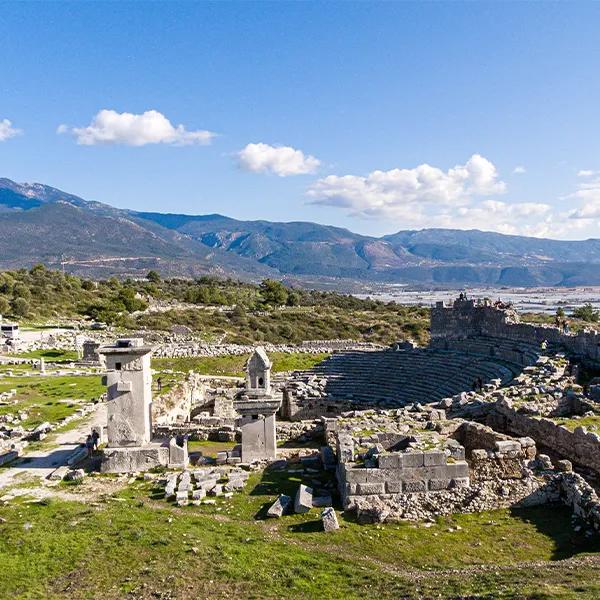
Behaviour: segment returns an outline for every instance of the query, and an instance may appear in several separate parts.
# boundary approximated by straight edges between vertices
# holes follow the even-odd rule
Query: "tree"
[[[582,306],[576,308],[573,312],[573,317],[582,320],[595,323],[599,321],[600,317],[600,313],[594,309],[592,303],[587,303]]]
[[[556,311],[556,317],[563,319],[566,315],[565,314],[564,308],[559,306]]]
[[[285,305],[288,297],[288,292],[285,286],[281,282],[270,279],[265,279],[260,286],[260,292],[263,302],[268,305],[277,306]]]
[[[288,293],[287,301],[287,305],[292,307],[294,306],[298,306],[300,303],[300,296],[297,292],[293,291],[292,291]]]
[[[8,300],[8,299],[3,296],[0,296],[0,315],[6,315],[10,310],[10,304]]]
[[[146,279],[151,282],[156,284],[160,283],[161,279],[161,278],[158,272],[154,270],[150,270],[146,275]]]
[[[11,306],[12,312],[15,316],[21,317],[25,317],[28,315],[30,308],[28,301],[21,297],[16,297],[18,298],[13,299]]]

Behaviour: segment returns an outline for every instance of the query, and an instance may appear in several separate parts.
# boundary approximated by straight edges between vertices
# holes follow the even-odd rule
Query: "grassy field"
[[[187,372],[191,370],[204,375],[237,376],[241,378],[244,374],[244,366],[250,354],[235,356],[202,357],[188,358],[157,358],[152,360],[152,368],[159,371],[170,370]],[[268,354],[273,363],[273,371],[277,372],[308,369],[317,364],[329,356],[329,354],[287,353],[276,352]]]
[[[0,414],[15,414],[22,410],[26,410],[29,416],[21,424],[26,427],[32,427],[46,421],[53,423],[57,422],[72,414],[76,411],[80,401],[87,401],[98,397],[105,391],[99,376],[33,376],[31,377],[4,377],[0,379],[0,392],[17,389],[16,403],[0,406]]]
[[[178,508],[162,499],[160,490],[141,480],[110,496],[86,504],[56,499],[35,502],[15,501],[0,507],[0,589],[5,598],[144,598],[237,598],[260,599],[283,598],[329,599],[468,598],[592,599],[600,596],[600,562],[596,559],[600,544],[574,532],[568,509],[539,508],[516,511],[505,510],[440,519],[434,523],[361,526],[350,520],[340,519],[341,529],[331,534],[322,533],[317,510],[276,520],[264,520],[264,512],[279,491],[294,492],[299,482],[297,475],[283,471],[252,475],[244,493],[205,506]],[[75,491],[85,497],[86,487],[99,482],[89,478]],[[576,557],[577,563],[559,561]]]
[[[37,359],[44,358],[46,362],[60,363],[64,363],[76,361],[78,358],[77,352],[57,349],[47,349],[43,350],[36,350],[15,354],[16,357],[22,358]]]

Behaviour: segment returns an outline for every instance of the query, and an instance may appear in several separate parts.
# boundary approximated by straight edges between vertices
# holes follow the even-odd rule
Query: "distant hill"
[[[444,285],[536,286],[543,285],[600,285],[600,240],[564,241],[504,235],[490,232],[435,229],[404,231],[378,238],[356,234],[346,229],[307,222],[278,223],[266,221],[240,221],[220,215],[188,215],[140,212],[119,209],[97,202],[91,202],[42,184],[19,184],[7,179],[0,179],[0,268],[16,268],[42,262],[54,267],[62,263],[72,272],[97,276],[142,274],[152,267],[170,275],[195,276],[208,273],[252,279],[271,277],[299,280],[320,278],[357,280],[362,282],[413,283]]]

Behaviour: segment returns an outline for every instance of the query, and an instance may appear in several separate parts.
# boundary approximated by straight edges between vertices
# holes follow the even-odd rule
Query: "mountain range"
[[[346,229],[307,222],[240,221],[221,215],[191,215],[145,212],[118,209],[99,202],[89,201],[43,184],[22,184],[0,177],[0,269],[27,267],[41,262],[51,267],[61,267],[70,272],[91,276],[139,276],[153,268],[166,275],[193,277],[206,273],[255,280],[270,277],[298,283],[325,281],[333,285],[356,281],[364,283],[401,283],[435,286],[487,285],[492,286],[565,286],[600,285],[600,240],[565,241],[504,235],[476,230],[426,229],[418,231],[407,230],[378,238],[356,234]]]

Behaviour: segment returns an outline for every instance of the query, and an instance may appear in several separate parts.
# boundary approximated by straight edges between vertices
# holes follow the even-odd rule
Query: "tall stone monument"
[[[144,345],[140,338],[118,339],[114,345],[100,347],[99,352],[105,359],[108,373],[103,377],[107,390],[107,422],[106,433],[107,447],[104,453],[102,468],[103,472],[122,472],[143,471],[158,465],[186,466],[187,462],[187,442],[182,446],[173,440],[153,438],[152,425],[152,378],[150,364],[152,347]]]
[[[240,423],[242,435],[241,456],[243,462],[250,462],[265,459],[274,459],[276,455],[276,433],[275,414],[281,405],[281,399],[272,397],[270,374],[272,364],[263,347],[257,347],[248,362],[246,368],[246,388],[234,401],[234,407],[241,417]]]

